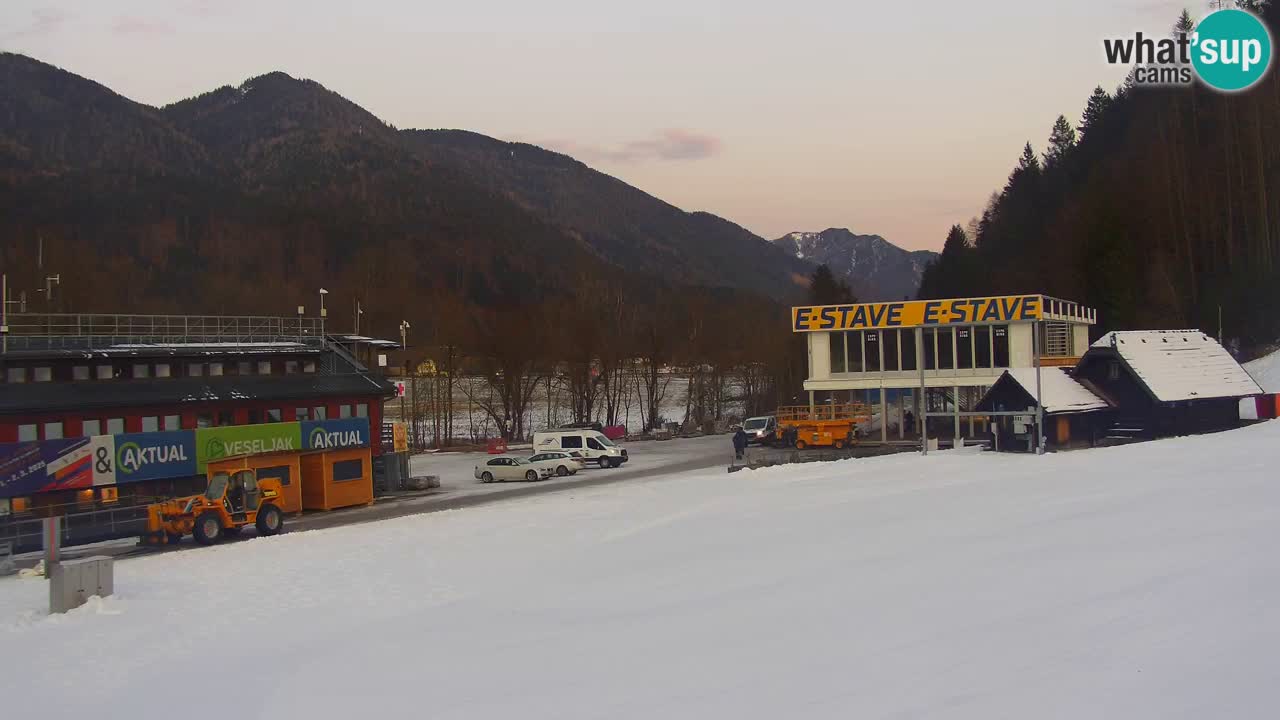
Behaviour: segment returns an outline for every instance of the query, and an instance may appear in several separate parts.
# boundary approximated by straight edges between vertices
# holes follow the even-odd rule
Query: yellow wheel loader
[[[235,534],[248,525],[254,525],[261,536],[276,535],[283,529],[283,514],[278,504],[282,494],[282,483],[277,477],[258,479],[253,468],[227,472],[215,472],[210,475],[206,493],[171,499],[148,506],[145,542],[156,544],[179,542],[184,535],[190,534],[202,545],[213,545],[225,536]]]

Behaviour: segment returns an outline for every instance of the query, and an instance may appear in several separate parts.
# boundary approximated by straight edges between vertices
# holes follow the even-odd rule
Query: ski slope
[[[44,617],[45,581],[0,578],[0,685],[6,717],[547,718],[1271,718],[1280,713],[1280,563],[1280,427],[1280,420],[1221,434],[1038,457],[943,452],[723,473],[696,472],[447,512],[117,562],[115,596],[60,617]]]

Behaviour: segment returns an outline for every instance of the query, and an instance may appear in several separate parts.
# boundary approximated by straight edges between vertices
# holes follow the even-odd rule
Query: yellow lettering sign
[[[1007,323],[1040,320],[1043,312],[1043,298],[1039,295],[1014,296],[856,304],[852,305],[805,306],[791,308],[793,332],[833,331],[962,324]]]

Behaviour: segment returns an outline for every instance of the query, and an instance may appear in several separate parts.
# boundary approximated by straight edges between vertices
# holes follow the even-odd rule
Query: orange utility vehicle
[[[207,463],[208,488],[204,494],[167,500],[148,506],[146,531],[142,541],[152,544],[175,543],[189,533],[202,545],[213,544],[224,536],[238,533],[245,525],[254,525],[261,536],[275,535],[282,530],[284,513],[296,513],[305,510],[328,510],[373,503],[372,460],[370,448],[344,448],[303,452],[283,452],[228,458]]]
[[[808,447],[832,447],[841,449],[853,443],[859,435],[858,425],[871,421],[871,412],[867,405],[860,403],[842,404],[820,404],[811,408],[807,405],[779,407],[776,411],[778,437],[787,441],[794,436],[794,447],[802,450]]]
[[[197,542],[204,545],[214,544],[225,535],[238,533],[245,525],[254,525],[259,535],[266,536],[278,534],[283,527],[283,513],[277,502],[283,496],[280,478],[258,478],[254,468],[211,472],[205,494],[170,499],[148,507],[145,541],[177,543],[186,533],[191,533]]]

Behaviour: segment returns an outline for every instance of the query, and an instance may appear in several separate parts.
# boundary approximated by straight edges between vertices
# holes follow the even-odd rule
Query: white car
[[[561,451],[550,451],[533,455],[528,458],[530,463],[540,468],[544,466],[551,468],[554,474],[561,477],[575,474],[585,467],[585,462],[580,456],[576,457],[569,452]]]
[[[516,480],[535,481],[551,477],[555,472],[554,466],[540,465],[536,466],[523,457],[507,456],[493,457],[482,465],[475,465],[474,476],[482,482],[487,483],[498,481]]]

